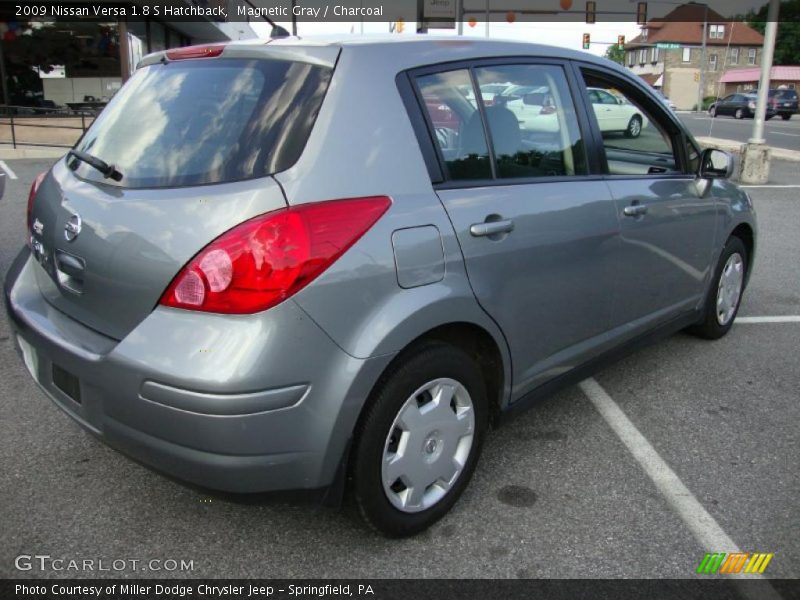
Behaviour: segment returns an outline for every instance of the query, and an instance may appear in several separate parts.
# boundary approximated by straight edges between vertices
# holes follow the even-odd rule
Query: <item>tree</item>
[[[606,52],[605,57],[621,65],[624,65],[625,50],[621,48],[616,44],[614,44],[609,46]]]
[[[778,29],[773,65],[795,65],[800,64],[800,22],[800,0],[784,0],[780,6]],[[757,12],[749,12],[744,18],[751,27],[763,34],[765,30],[767,18],[768,4],[764,4]]]

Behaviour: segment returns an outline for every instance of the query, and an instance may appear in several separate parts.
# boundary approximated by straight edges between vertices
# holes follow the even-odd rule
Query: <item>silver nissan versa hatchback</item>
[[[390,536],[411,535],[431,525],[455,504],[475,469],[487,429],[556,389],[576,381],[645,340],[687,328],[709,340],[725,335],[735,318],[753,263],[756,229],[751,200],[728,180],[734,166],[726,153],[701,149],[669,109],[638,78],[604,59],[561,49],[519,43],[423,38],[409,41],[290,39],[175,49],[148,56],[71,152],[34,182],[28,204],[29,239],[5,278],[5,301],[24,363],[39,386],[64,412],[102,440],[144,464],[206,488],[241,493],[292,490],[323,492],[328,503],[350,493],[370,525]],[[482,97],[485,86],[518,91]]]

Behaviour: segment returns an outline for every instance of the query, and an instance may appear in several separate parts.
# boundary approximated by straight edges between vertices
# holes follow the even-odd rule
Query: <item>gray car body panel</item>
[[[595,65],[646,89],[620,67],[582,53],[529,44],[433,38],[410,41],[308,41],[294,39],[231,45],[224,55],[305,60],[337,67],[303,154],[294,166],[267,179],[180,189],[123,190],[79,180],[59,161],[43,184],[33,211],[44,227],[43,245],[50,252],[63,251],[97,263],[79,296],[61,290],[58,274],[23,250],[5,280],[6,305],[22,351],[36,381],[54,402],[84,427],[131,456],[182,479],[219,489],[241,492],[324,487],[333,483],[366,400],[395,357],[421,336],[442,326],[466,324],[482,329],[494,342],[502,362],[501,410],[516,405],[545,384],[662,324],[699,309],[724,240],[742,223],[756,230],[750,199],[731,183],[683,177],[669,180],[592,176],[582,180],[434,190],[415,132],[395,82],[398,73],[422,66],[492,57],[554,57]],[[366,196],[389,196],[392,207],[358,242],[307,287],[280,305],[254,315],[219,315],[157,307],[160,294],[184,264],[221,233],[254,216],[289,205]],[[499,241],[469,237],[469,225],[484,221],[494,202],[514,211],[515,231]],[[662,225],[620,222],[620,211],[634,197],[645,200],[674,195],[672,204],[653,208]],[[53,383],[53,363],[80,378],[81,403],[72,400]],[[658,304],[643,303],[635,276],[638,268],[657,269],[667,280],[655,279],[648,293]],[[84,232],[72,243],[63,236],[66,221],[75,212],[81,215]],[[144,59],[144,64],[165,58],[161,53]],[[670,285],[683,291],[670,295]]]

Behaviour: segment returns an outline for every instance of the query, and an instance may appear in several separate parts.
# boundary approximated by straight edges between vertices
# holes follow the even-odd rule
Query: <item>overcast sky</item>
[[[584,33],[590,33],[592,41],[591,52],[598,55],[604,55],[609,43],[616,43],[618,35],[625,35],[627,41],[639,34],[639,27],[634,23],[600,23],[589,25],[583,23],[567,22],[524,23],[516,22],[512,24],[504,23],[490,23],[490,36],[494,39],[505,39],[520,40],[576,49],[582,49],[582,37]],[[298,32],[299,36],[329,35],[333,34],[360,35],[362,25],[359,21],[351,23],[298,23]],[[364,22],[363,27],[364,34],[389,34],[389,23],[374,23]],[[472,37],[486,37],[486,26],[484,22],[478,22],[474,28],[464,25],[464,35]],[[270,27],[257,23],[252,23],[261,37],[269,37]],[[403,35],[414,35],[416,27],[415,23],[407,23]],[[455,30],[437,30],[429,30],[435,35],[457,35]],[[291,23],[280,23],[281,25],[291,32]]]

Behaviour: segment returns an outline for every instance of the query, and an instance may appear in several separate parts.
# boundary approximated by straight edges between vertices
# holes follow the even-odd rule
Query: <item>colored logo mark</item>
[[[706,553],[696,571],[699,574],[725,574],[756,573],[763,574],[774,555],[773,553]]]

